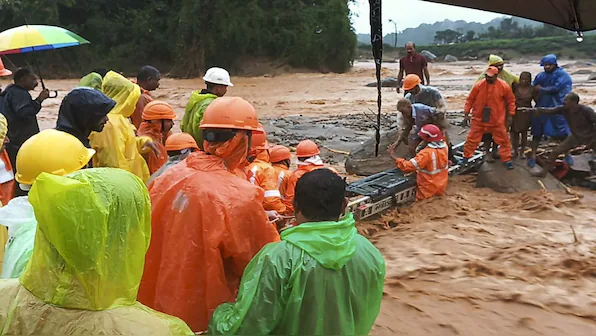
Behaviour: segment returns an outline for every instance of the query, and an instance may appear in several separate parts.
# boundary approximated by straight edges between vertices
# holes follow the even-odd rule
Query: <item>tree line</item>
[[[545,37],[564,36],[570,33],[562,28],[547,24],[543,24],[535,27],[527,25],[522,26],[512,18],[508,18],[501,21],[498,27],[489,27],[486,32],[476,32],[471,30],[464,33],[462,30],[449,30],[437,31],[434,38],[434,42],[438,44],[447,44],[467,42],[478,40],[516,39],[524,38]]]
[[[113,68],[122,71],[135,71],[142,64],[154,64],[176,76],[187,77],[201,76],[207,67],[220,66],[233,70],[241,67],[242,61],[251,58],[262,58],[285,63],[297,67],[305,67],[324,71],[343,72],[349,68],[355,55],[356,37],[351,26],[349,4],[351,0],[119,0],[0,0],[0,31],[26,23],[56,25],[69,29],[92,42],[90,46],[43,52],[42,61],[43,65],[52,69],[67,68],[74,72],[82,72],[97,67]]]

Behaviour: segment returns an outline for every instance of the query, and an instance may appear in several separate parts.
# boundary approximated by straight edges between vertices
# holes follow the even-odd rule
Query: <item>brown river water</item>
[[[474,188],[475,175],[452,178],[445,198],[424,201],[408,207],[392,210],[380,217],[359,224],[359,231],[370,238],[386,257],[387,275],[382,309],[372,332],[376,335],[596,335],[596,193],[587,190],[573,189],[584,197],[577,201],[568,201],[575,196],[558,191],[552,193],[540,191],[518,194],[499,194],[489,190]],[[321,74],[305,73],[232,79],[235,85],[227,95],[241,96],[252,102],[261,117],[269,119],[300,115],[307,120],[376,111],[376,89],[364,86],[374,80],[373,63],[360,62],[347,74]],[[431,64],[431,83],[442,91],[448,102],[450,111],[462,111],[467,91],[486,66],[481,61]],[[164,78],[154,97],[172,103],[181,120],[190,91],[201,89],[204,85],[201,79],[183,80]],[[54,127],[61,97],[78,84],[78,80],[47,80],[47,87],[59,91],[59,98],[46,101],[39,117],[42,128]],[[596,104],[596,82],[588,82],[586,70],[596,70],[596,66],[581,62],[569,61],[568,72],[585,71],[573,76],[575,89],[587,105]],[[393,88],[383,88],[383,113],[394,113],[398,96]],[[534,61],[506,65],[514,74],[526,70],[536,74],[541,70]],[[384,76],[395,76],[395,64],[387,64],[383,71]],[[356,145],[349,138],[344,148]],[[4,79],[0,84],[5,86],[9,83]]]

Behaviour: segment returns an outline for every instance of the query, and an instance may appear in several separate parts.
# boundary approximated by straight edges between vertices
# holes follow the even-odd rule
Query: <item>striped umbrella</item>
[[[60,27],[41,25],[25,25],[6,30],[0,33],[0,54],[16,54],[56,49],[91,43],[78,35],[66,29]],[[35,61],[42,86],[45,90],[45,85],[35,57]]]
[[[89,41],[70,31],[60,27],[40,25],[27,25],[13,28],[0,33],[0,54],[15,54],[54,49],[75,46],[82,44],[88,44]]]

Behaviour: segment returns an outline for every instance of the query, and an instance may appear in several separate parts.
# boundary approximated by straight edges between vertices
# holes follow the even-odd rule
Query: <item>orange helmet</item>
[[[12,72],[10,70],[6,69],[0,57],[0,77],[7,76],[13,75],[12,74]]]
[[[310,140],[302,140],[298,145],[296,149],[296,153],[297,157],[301,158],[304,157],[310,157],[321,154],[319,148],[316,143]]]
[[[403,88],[405,91],[409,91],[413,89],[420,84],[421,84],[421,79],[415,74],[410,74],[405,77],[403,84]]]
[[[276,145],[270,149],[270,162],[274,163],[279,162],[286,160],[288,160],[291,158],[291,154],[290,149],[284,146],[280,145]]]
[[[262,132],[255,133],[252,135],[251,142],[251,150],[255,151],[256,150],[265,150],[270,149],[270,147],[268,143],[266,134],[262,125],[262,124],[259,123],[259,128]]]
[[[443,135],[440,129],[435,125],[431,124],[427,124],[423,126],[422,127],[418,133],[418,137],[419,135],[424,141],[429,142],[438,141],[443,140]]]
[[[261,133],[263,131],[259,124],[255,108],[247,101],[239,97],[220,97],[211,102],[205,111],[200,124],[200,129],[208,129],[212,128],[221,129],[234,129],[251,131]]]
[[[196,150],[200,150],[194,138],[190,134],[186,133],[175,133],[166,138],[165,145],[166,151],[177,151],[189,148],[192,148]]]
[[[177,115],[169,104],[163,101],[155,100],[146,105],[143,111],[142,116],[142,120],[172,120],[176,119]]]

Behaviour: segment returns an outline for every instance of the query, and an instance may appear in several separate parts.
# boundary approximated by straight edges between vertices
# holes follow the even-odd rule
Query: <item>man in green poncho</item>
[[[218,97],[223,97],[227,92],[227,87],[233,87],[228,71],[222,68],[213,67],[208,70],[203,78],[206,84],[206,88],[199,91],[193,91],[185,108],[185,113],[181,125],[181,130],[192,135],[196,141],[201,150],[203,150],[203,139],[202,132],[199,126],[203,116],[204,112],[209,104]]]
[[[255,256],[244,271],[236,302],[222,304],[215,310],[209,325],[209,334],[269,335],[368,335],[380,310],[385,272],[385,262],[379,251],[365,238],[357,234],[352,213],[343,214],[347,204],[345,196],[345,183],[342,178],[327,169],[318,169],[304,175],[297,183],[294,201],[296,225],[282,232],[280,242],[268,244]]]

